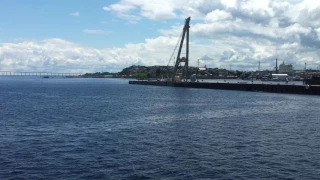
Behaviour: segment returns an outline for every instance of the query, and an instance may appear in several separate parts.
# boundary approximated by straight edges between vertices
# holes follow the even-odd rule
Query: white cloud
[[[309,0],[305,0],[293,5],[291,9],[288,10],[288,14],[286,15],[292,20],[290,21],[295,22],[299,23],[304,26],[319,27],[320,25],[320,20],[319,22],[320,16],[320,1]]]
[[[121,0],[119,2],[103,8],[106,11],[110,11],[114,13],[119,17],[125,19],[130,20],[134,19],[135,21],[139,21],[142,17],[150,19],[155,19],[159,20],[164,19],[169,19],[178,17],[177,11],[183,12],[183,16],[190,15],[198,16],[199,11],[191,7],[198,6],[203,2],[193,1],[187,1],[187,2],[180,0],[173,0],[153,1],[151,4],[149,0]],[[201,0],[209,4],[210,0]]]
[[[160,37],[156,39],[147,39],[145,43],[133,44],[128,44],[123,48],[117,48],[95,49],[70,42],[60,39],[48,39],[41,41],[26,41],[18,43],[6,43],[0,44],[0,66],[2,70],[23,71],[33,71],[56,72],[90,72],[101,71],[102,68],[108,71],[119,71],[130,65],[137,64],[145,65],[166,64],[168,60],[169,56],[167,52],[172,50],[177,38]]]
[[[213,11],[230,13],[234,17],[250,20],[256,22],[268,21],[276,16],[280,19],[287,19],[294,23],[319,25],[320,21],[316,21],[320,16],[320,1],[308,0],[229,0],[165,0],[152,2],[151,4],[149,0],[119,0],[118,2],[103,8],[104,10],[113,12],[119,17],[128,20],[132,18],[139,21],[142,17],[150,19],[165,19],[178,18],[190,16],[194,19],[202,19],[209,15]]]
[[[77,16],[75,17],[80,16],[80,13],[79,12],[75,12],[68,14],[71,16]]]
[[[205,22],[209,24],[217,21],[224,21],[232,19],[232,15],[228,12],[220,10],[215,10],[207,14],[204,20]]]
[[[249,0],[245,1],[240,1],[238,7],[241,9],[242,13],[250,17],[263,18],[269,18],[274,16],[274,12],[272,8],[269,6],[270,0],[263,0],[259,1],[255,0]]]
[[[111,7],[104,7],[103,9],[107,11],[111,11],[109,10],[115,11],[119,13],[125,13],[136,8],[133,4],[127,3],[121,3],[119,4],[113,4],[109,6]]]
[[[320,27],[314,30],[317,32],[318,39],[320,42]]]
[[[150,19],[164,19],[175,18],[176,16],[175,12],[174,11],[173,3],[169,1],[155,1],[152,3],[143,3],[141,6],[141,15]]]
[[[178,41],[178,37],[169,37],[162,36],[152,39],[146,39],[144,43],[128,44],[123,48],[117,48],[95,49],[70,42],[60,39],[48,39],[41,41],[26,41],[18,43],[8,43],[0,44],[0,66],[2,70],[25,71],[64,72],[94,72],[103,70],[111,72],[116,72],[131,65],[167,65],[171,55]],[[234,36],[225,38],[218,38],[209,44],[200,44],[191,42],[190,47],[190,65],[197,66],[197,59],[205,56],[212,57],[203,62],[209,67],[228,68],[231,63],[233,69],[252,70],[256,68],[259,61],[262,62],[262,68],[271,69],[274,65],[274,59],[284,60],[287,63],[292,63],[296,67],[302,67],[304,62],[301,59],[315,60],[320,57],[311,52],[312,58],[310,58],[310,53],[306,54],[303,47],[298,42],[288,43],[280,45],[271,41],[251,38],[246,38]],[[173,65],[173,61],[168,65]]]
[[[198,58],[205,57],[212,57],[204,62],[210,67],[228,68],[231,63],[234,69],[256,69],[259,60],[263,69],[270,69],[274,67],[275,58],[293,64],[296,69],[302,68],[306,60],[309,64],[319,62],[320,56],[319,50],[320,44],[320,1],[306,0],[166,0],[150,2],[149,0],[121,0],[102,9],[120,18],[125,19],[130,23],[138,23],[143,17],[152,20],[160,20],[154,23],[160,23],[168,19],[180,19],[182,24],[184,18],[191,16],[191,25],[190,64],[196,66]],[[49,39],[41,41],[28,41],[0,44],[0,66],[4,69],[19,69],[57,71],[68,70],[78,72],[90,72],[98,70],[103,66],[107,66],[110,70],[117,71],[132,64],[151,65],[166,65],[181,33],[182,26],[175,24],[170,28],[157,30],[162,35],[152,39],[141,39],[141,43],[131,44],[126,44],[124,48],[95,49],[59,39]],[[111,32],[98,29],[84,29],[84,33],[107,34]]]
[[[221,2],[225,7],[230,8],[235,8],[237,4],[237,0],[222,0]]]
[[[132,22],[135,22],[140,20],[140,17],[135,15],[133,15],[129,13],[130,11],[135,9],[136,7],[134,5],[130,4],[112,4],[114,5],[110,5],[110,7],[104,7],[103,10],[107,11],[111,11],[115,13],[116,13],[117,16],[121,18],[126,19]]]

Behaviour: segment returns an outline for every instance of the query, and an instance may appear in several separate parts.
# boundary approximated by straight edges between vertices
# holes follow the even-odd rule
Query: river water
[[[320,100],[319,96],[219,90],[130,85],[126,79],[30,78],[16,77],[0,77],[0,179],[300,179],[316,179],[320,177]]]

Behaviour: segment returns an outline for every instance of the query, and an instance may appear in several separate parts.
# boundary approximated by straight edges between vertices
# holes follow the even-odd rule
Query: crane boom
[[[174,67],[172,81],[175,81],[175,77],[181,75],[181,79],[182,78],[188,79],[188,75],[189,55],[189,37],[190,19],[192,18],[188,17],[185,21],[185,24],[183,28],[182,38],[181,39],[179,48],[178,53],[176,60],[175,66]],[[186,57],[180,57],[185,38],[186,38]],[[180,65],[181,66],[182,63],[184,63],[183,65],[180,73],[178,73],[178,69]]]

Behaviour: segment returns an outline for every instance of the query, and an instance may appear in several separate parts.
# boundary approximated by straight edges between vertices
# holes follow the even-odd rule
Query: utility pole
[[[307,67],[307,63],[305,63],[305,72],[307,70],[306,67]]]
[[[278,62],[276,57],[276,74],[278,74]]]

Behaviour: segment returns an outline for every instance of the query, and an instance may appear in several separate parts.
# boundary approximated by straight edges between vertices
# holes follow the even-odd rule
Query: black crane
[[[177,78],[185,79],[183,78],[188,79],[188,72],[189,54],[189,32],[190,24],[189,26],[190,20],[192,18],[188,17],[185,21],[185,25],[184,26],[179,48],[178,53],[175,64],[173,72],[172,82],[177,80]],[[186,57],[181,57],[180,58],[183,45],[185,39],[186,37]]]

